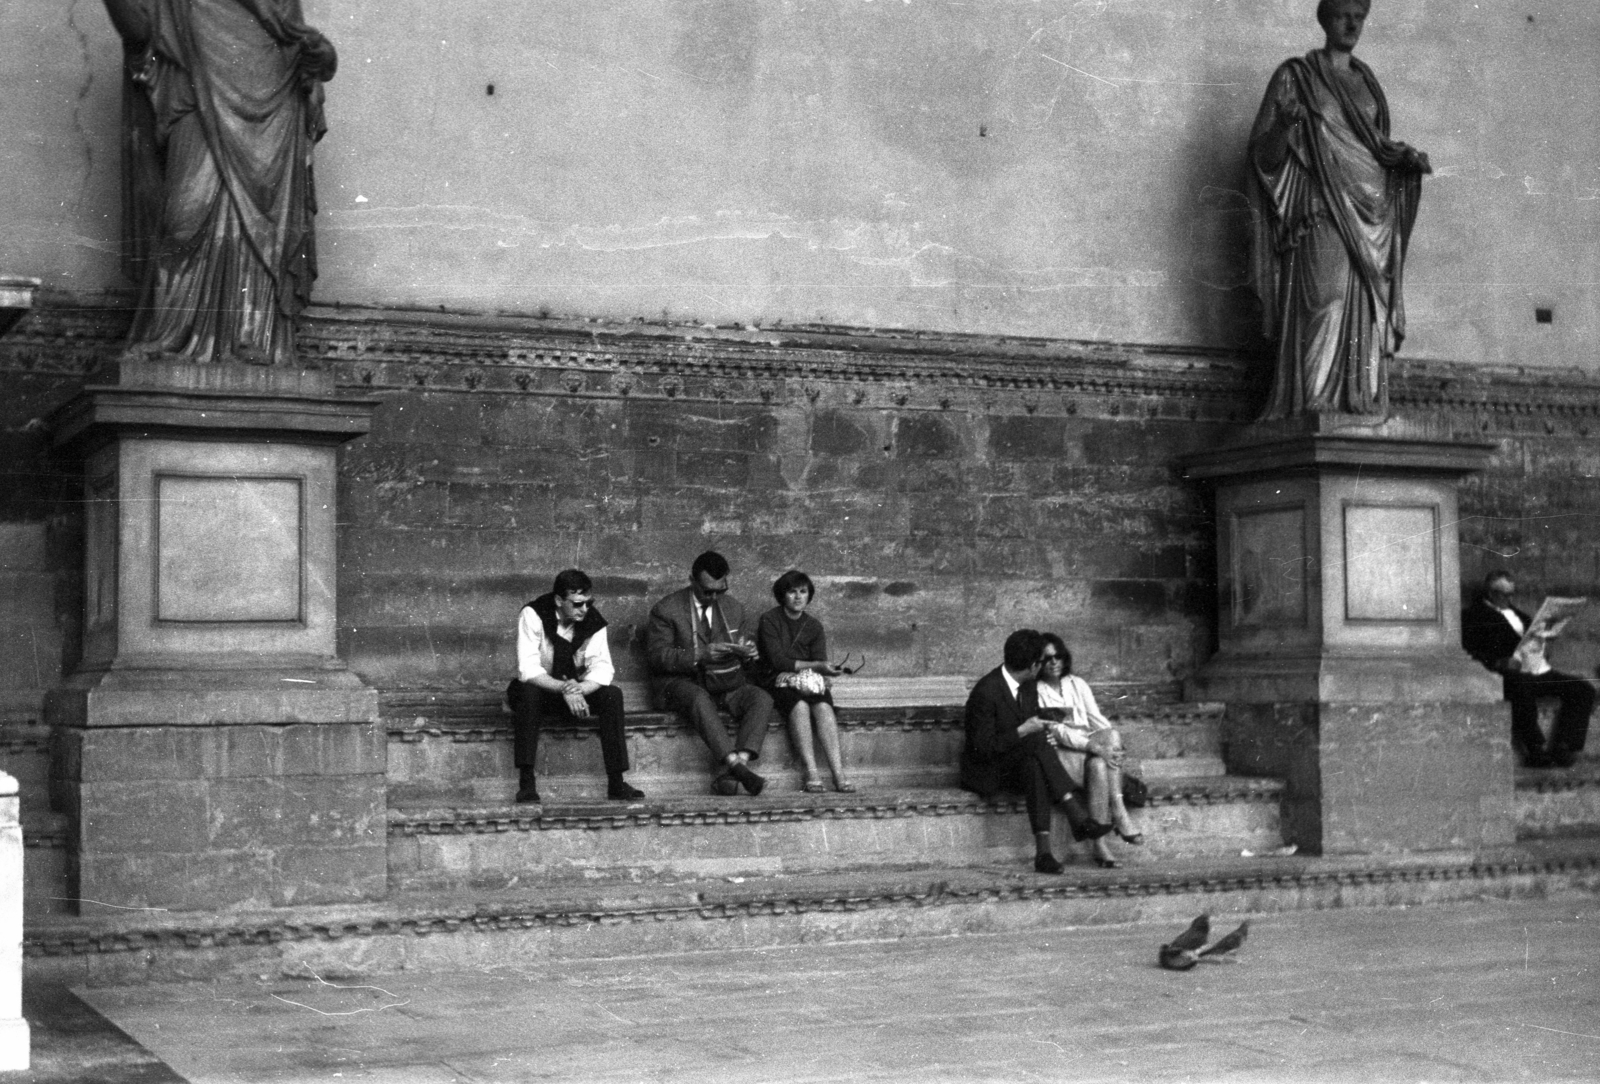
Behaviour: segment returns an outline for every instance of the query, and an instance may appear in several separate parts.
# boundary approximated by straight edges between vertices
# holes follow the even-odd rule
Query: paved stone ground
[[[87,990],[82,996],[194,1084],[320,1082],[713,1081],[1501,1081],[1600,1080],[1600,897],[1571,894],[1551,899],[1392,910],[1305,912],[1261,917],[1237,962],[1171,974],[1155,967],[1156,946],[1178,928],[1100,927],[1000,936],[572,962],[525,972],[511,960],[495,971]],[[1214,918],[1226,930],[1236,916]]]

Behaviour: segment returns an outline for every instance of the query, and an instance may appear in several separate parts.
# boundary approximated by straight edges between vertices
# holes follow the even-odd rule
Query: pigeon
[[[1214,958],[1238,949],[1247,938],[1249,924],[1246,920],[1233,932],[1209,944],[1205,944],[1210,934],[1210,923],[1208,914],[1202,914],[1180,935],[1171,942],[1161,946],[1159,953],[1160,966],[1166,969],[1184,971],[1191,969],[1203,958]]]

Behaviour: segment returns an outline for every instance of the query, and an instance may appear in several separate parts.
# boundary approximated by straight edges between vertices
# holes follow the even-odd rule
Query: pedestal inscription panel
[[[258,477],[157,474],[155,479],[157,518],[156,620],[175,622],[297,622],[303,619],[302,584],[304,516],[302,479],[293,477]]]
[[[1345,618],[1351,621],[1414,622],[1432,623],[1439,621],[1438,507],[1430,505],[1395,506],[1346,502],[1343,511]]]
[[[1278,626],[1303,627],[1307,619],[1307,577],[1312,574],[1305,547],[1306,512],[1302,505],[1237,513],[1233,518],[1233,573],[1232,612],[1235,626],[1269,627]]]

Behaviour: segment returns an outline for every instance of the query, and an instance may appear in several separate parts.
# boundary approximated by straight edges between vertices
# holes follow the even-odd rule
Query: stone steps
[[[409,970],[547,966],[560,960],[990,933],[1005,933],[1136,922],[1183,923],[1203,910],[1241,916],[1338,907],[1406,906],[1600,891],[1599,834],[1458,854],[1345,858],[1211,858],[1108,871],[1074,864],[1061,876],[1039,875],[1015,866],[951,868],[921,864],[845,872],[635,881],[607,879],[449,893],[399,892],[377,904],[212,913],[128,911],[71,916],[33,915],[24,934],[27,978],[81,985],[120,985],[140,982],[319,976],[330,981]]]
[[[1518,837],[1522,839],[1551,838],[1574,833],[1583,834],[1600,830],[1600,758],[1590,753],[1569,769],[1518,769],[1516,774],[1515,813]]]
[[[512,762],[510,719],[497,698],[479,694],[385,696],[382,709],[389,735],[389,791],[391,804],[504,804],[514,797],[517,776]],[[961,705],[877,705],[840,706],[841,741],[847,773],[859,786],[876,788],[954,787],[962,735]],[[1136,769],[1148,780],[1224,774],[1220,748],[1221,704],[1132,703],[1111,707]],[[628,715],[627,734],[633,768],[629,780],[652,797],[704,794],[712,769],[702,741],[673,714],[636,711]],[[589,724],[548,727],[541,738],[539,774],[541,795],[566,799],[603,798],[605,784],[598,743]],[[783,725],[772,727],[757,767],[774,791],[799,791],[803,773]]]
[[[492,888],[593,878],[643,879],[678,876],[745,876],[843,871],[930,860],[949,867],[989,864],[1028,868],[1034,849],[1021,799],[986,802],[960,789],[926,787],[826,795],[786,794],[723,798],[707,795],[636,802],[548,801],[539,806],[433,807],[391,805],[388,828],[391,890]],[[1278,814],[1281,782],[1216,776],[1153,782],[1151,804],[1132,813],[1147,842],[1142,848],[1115,844],[1130,863],[1145,866],[1183,858],[1270,852],[1282,844]],[[1086,855],[1087,845],[1072,843],[1063,824],[1057,826],[1056,853]]]

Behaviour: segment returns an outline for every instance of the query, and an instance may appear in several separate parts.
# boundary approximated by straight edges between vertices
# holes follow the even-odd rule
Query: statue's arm
[[[337,69],[337,53],[330,40],[313,28],[309,33],[300,41],[299,69],[305,76],[323,82],[331,81]]]
[[[143,0],[105,0],[105,5],[112,22],[128,49],[136,51],[147,47],[151,37],[151,18]]]
[[[1290,152],[1295,131],[1306,119],[1308,113],[1300,99],[1292,78],[1286,69],[1280,68],[1269,85],[1254,126],[1250,142],[1251,152],[1259,168],[1266,172],[1273,172],[1282,166]]]

